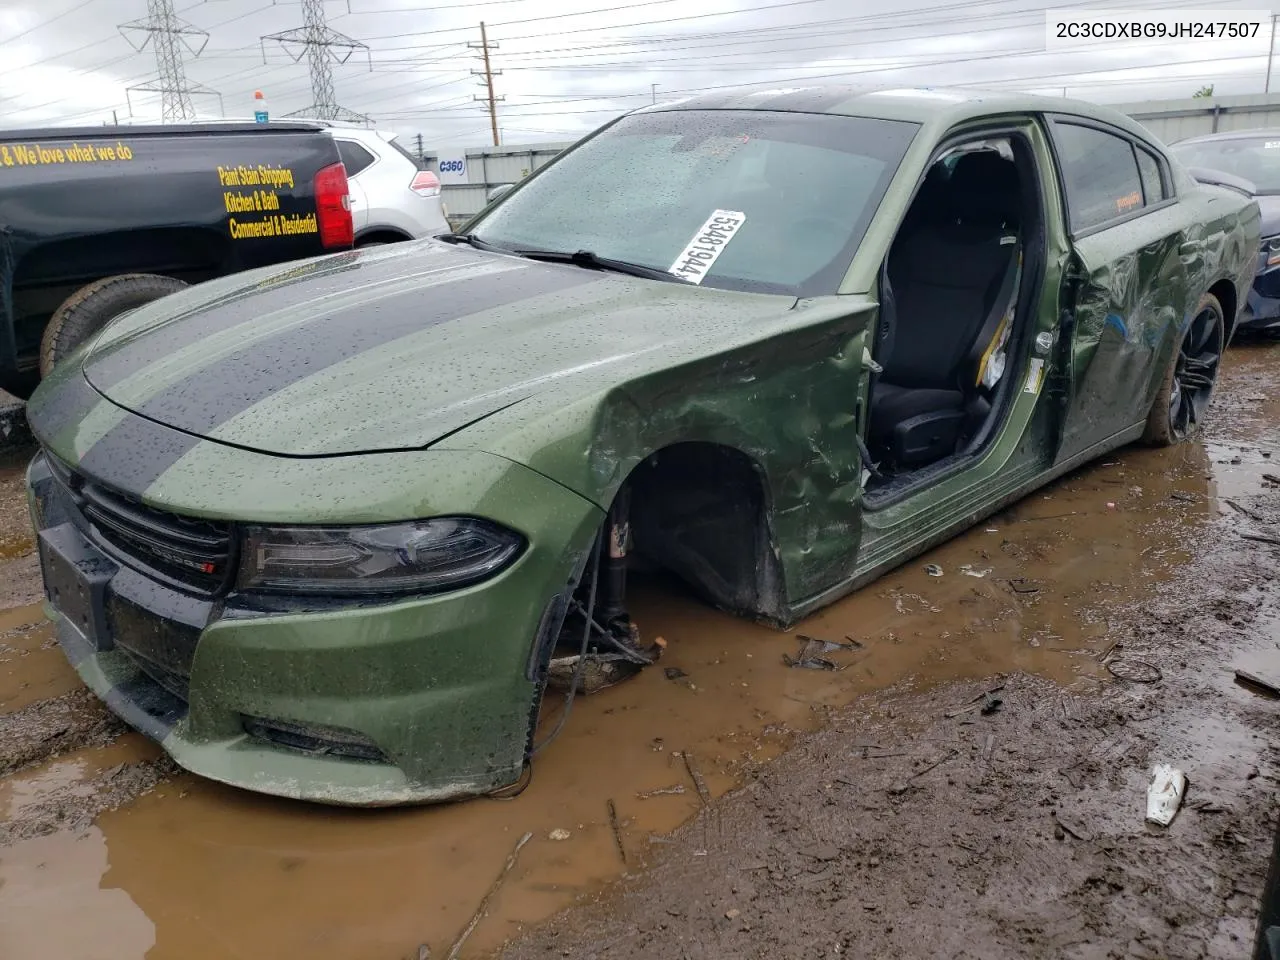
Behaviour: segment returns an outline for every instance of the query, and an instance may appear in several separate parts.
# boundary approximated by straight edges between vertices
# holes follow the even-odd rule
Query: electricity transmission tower
[[[493,71],[489,54],[491,49],[497,49],[497,44],[488,42],[485,22],[480,23],[481,40],[479,44],[468,42],[467,48],[480,50],[483,63],[483,70],[472,70],[470,74],[485,77],[481,84],[486,87],[486,96],[472,96],[475,101],[487,102],[492,131],[493,145],[498,147],[500,140],[496,110],[497,103],[503,101],[505,97],[494,95],[493,77],[502,74],[501,70]]]
[[[126,88],[130,117],[132,113],[131,91],[160,93],[162,105],[162,123],[193,119],[196,115],[191,98],[195,94],[222,96],[202,85],[188,81],[185,71],[183,47],[195,58],[202,53],[209,38],[208,33],[177,17],[172,0],[147,0],[148,17],[119,25],[119,30],[134,49],[141,53],[150,42],[155,54],[158,74],[157,79]],[[140,42],[135,42],[138,35],[142,35]]]
[[[337,104],[332,71],[332,62],[345,63],[358,49],[365,52],[372,70],[371,54],[367,45],[328,27],[324,8],[324,0],[301,0],[304,26],[260,38],[265,62],[265,41],[277,41],[296,63],[306,54],[308,60],[313,100],[312,105],[286,115],[318,119],[351,121],[369,124],[370,117],[347,109]]]

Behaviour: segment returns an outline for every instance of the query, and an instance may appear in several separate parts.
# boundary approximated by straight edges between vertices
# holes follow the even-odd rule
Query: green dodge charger
[[[719,609],[785,628],[1083,462],[1130,442],[1175,443],[1197,432],[1259,253],[1259,208],[1251,195],[1196,181],[1143,127],[1111,111],[1071,100],[932,90],[820,87],[722,92],[644,108],[609,123],[497,200],[457,234],[253,271],[198,285],[118,316],[52,371],[29,402],[29,420],[41,446],[27,476],[51,618],[78,674],[111,708],[195,773],[255,791],[338,804],[385,805],[485,794],[519,783],[538,746],[533,735],[549,675],[571,663],[570,693],[595,669],[622,678],[656,656],[627,616],[626,565],[636,555],[679,576]]]

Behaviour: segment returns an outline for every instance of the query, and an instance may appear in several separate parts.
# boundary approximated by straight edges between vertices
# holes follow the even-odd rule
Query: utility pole
[[[191,99],[194,93],[218,95],[215,92],[187,81],[182,46],[195,58],[202,53],[209,39],[208,33],[179,18],[174,9],[173,0],[147,0],[147,17],[119,25],[120,32],[136,51],[142,52],[149,42],[153,45],[157,68],[158,78],[125,89],[131,117],[132,103],[128,95],[133,91],[157,93],[161,94],[161,115],[162,123],[192,119],[196,116]],[[140,42],[134,41],[141,34]]]
[[[477,101],[487,101],[492,133],[493,145],[498,147],[500,140],[496,110],[497,103],[502,101],[506,97],[495,97],[493,79],[494,75],[501,75],[502,71],[494,71],[491,66],[490,55],[490,49],[497,49],[497,44],[490,44],[487,40],[486,23],[480,22],[481,44],[467,43],[468,49],[480,49],[484,67],[483,70],[471,70],[472,75],[483,76],[487,93],[485,97],[477,96],[472,97]]]
[[[1271,17],[1270,41],[1267,64],[1266,79],[1264,87],[1264,93],[1269,93],[1270,82],[1272,70],[1272,64],[1275,45],[1275,40],[1277,15],[1273,14]]]
[[[424,152],[423,135],[419,132],[415,137],[417,156],[420,163],[424,160]]]
[[[332,70],[332,62],[346,63],[357,50],[363,50],[368,58],[370,72],[372,68],[371,54],[366,44],[328,27],[324,7],[324,0],[301,0],[304,26],[259,38],[265,65],[266,61],[265,44],[267,40],[278,42],[296,63],[306,54],[308,60],[313,100],[310,106],[286,115],[327,120],[343,120],[370,124],[370,118],[340,106],[336,101]]]
[[[652,104],[656,104],[656,91],[657,83],[651,83]]]

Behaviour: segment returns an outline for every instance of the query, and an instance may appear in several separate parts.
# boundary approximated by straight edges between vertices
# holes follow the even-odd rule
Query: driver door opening
[[[931,165],[901,225],[881,272],[881,315],[874,358],[881,369],[872,374],[866,437],[869,475],[865,492],[872,501],[914,486],[981,452],[1003,424],[1038,297],[1044,242],[1038,172],[1029,143],[1020,135],[1010,134],[963,143],[951,148]]]

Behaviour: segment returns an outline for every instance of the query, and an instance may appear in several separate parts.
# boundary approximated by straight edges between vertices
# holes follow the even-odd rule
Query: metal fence
[[[428,152],[424,154],[427,166],[441,178],[444,201],[451,222],[455,225],[478,212],[485,206],[487,194],[493,187],[517,182],[547,163],[573,142],[567,141],[499,147],[475,147],[449,151]]]
[[[444,197],[450,220],[455,226],[483,209],[489,190],[496,186],[517,182],[547,163],[575,141],[564,141],[501,147],[476,147],[424,154],[428,167],[441,177]],[[1214,132],[1280,126],[1280,94],[1258,94],[1177,100],[1151,101],[1110,105],[1144,125],[1158,138],[1168,143],[1188,137]]]

